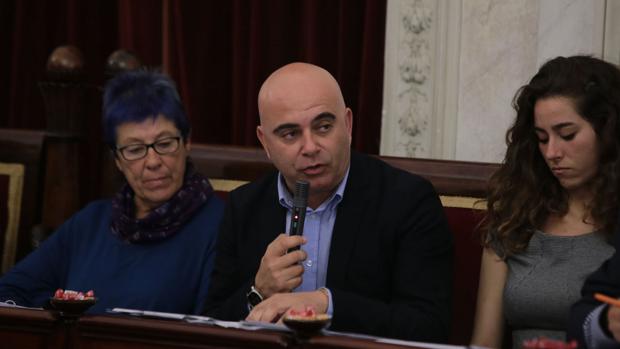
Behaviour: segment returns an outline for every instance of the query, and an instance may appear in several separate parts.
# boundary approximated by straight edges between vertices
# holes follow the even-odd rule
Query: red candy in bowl
[[[565,342],[560,340],[555,340],[543,337],[539,337],[541,338],[536,338],[528,340],[524,340],[522,344],[522,349],[577,349],[577,341],[573,340],[569,342]]]
[[[309,337],[318,333],[330,323],[331,317],[326,314],[316,314],[316,310],[309,306],[302,310],[297,310],[291,309],[282,319],[284,324],[295,332],[301,337]]]
[[[76,317],[81,315],[89,308],[96,303],[97,299],[95,297],[94,291],[90,290],[84,293],[78,291],[57,289],[50,301],[50,304],[61,313],[64,317]]]

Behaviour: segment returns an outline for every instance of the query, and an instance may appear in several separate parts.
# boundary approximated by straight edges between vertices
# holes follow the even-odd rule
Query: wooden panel
[[[84,162],[80,159],[81,147],[85,145],[77,141],[68,140],[60,138],[47,137],[46,142],[45,150],[46,154],[46,164],[43,201],[43,211],[42,222],[45,227],[55,229],[81,208],[83,204],[80,199],[81,191],[79,191],[86,186],[79,184],[86,179],[82,177],[86,171],[80,171],[79,165]]]
[[[378,343],[371,339],[356,339],[338,335],[316,336],[304,341],[299,341],[290,333],[261,330],[251,331],[188,323],[174,320],[162,320],[104,315],[82,317],[76,322],[65,322],[56,318],[53,312],[22,309],[0,308],[0,348],[41,349],[177,349],[194,348],[211,349],[218,348],[239,349],[243,348],[264,349],[296,348],[303,349],[348,349],[359,348],[363,349],[416,348],[411,346]]]
[[[65,327],[50,312],[46,311],[6,308],[0,308],[0,343],[2,348],[39,349],[58,349],[65,348]]]
[[[255,331],[222,328],[210,325],[190,324],[179,321],[124,317],[100,316],[87,316],[80,319],[77,326],[75,343],[77,348],[101,349],[105,348],[124,349],[153,349],[176,348],[240,348],[270,349],[283,348],[304,348],[308,349],[331,348],[335,349],[346,348],[366,348],[370,349],[393,348],[405,348],[404,346],[381,344],[369,339],[357,339],[341,336],[317,336],[307,341],[300,342],[289,333],[276,332],[263,330]]]
[[[192,144],[190,156],[199,171],[210,178],[229,179],[252,181],[271,171],[276,170],[267,157],[263,149],[259,148],[228,146],[197,144]]]
[[[288,341],[287,337],[281,333],[264,331],[255,332],[235,329],[228,329],[205,325],[191,324],[179,321],[107,316],[88,316],[80,319],[77,328],[77,342],[80,348],[150,349],[175,348],[286,348]]]
[[[5,229],[0,235],[2,238],[2,274],[7,271],[14,265],[18,239],[18,234],[21,206],[25,165],[21,164],[0,162],[0,176],[9,178],[7,185],[6,190],[0,190],[0,192],[4,192],[5,196],[2,196],[2,200],[6,202],[6,215],[4,220],[2,215],[0,215],[0,229]]]
[[[43,147],[45,135],[43,131],[38,131],[7,129],[0,129],[0,162],[16,163],[23,164],[25,168],[20,217],[19,222],[18,245],[16,259],[20,259],[31,251],[31,233],[34,226],[41,222],[42,183],[44,166],[43,163]]]
[[[301,348],[306,349],[388,349],[405,348],[414,349],[419,347],[408,345],[406,346],[393,344],[379,343],[373,340],[352,338],[334,335],[328,336],[317,336],[304,343],[301,343]]]
[[[379,157],[393,166],[409,172],[417,174],[431,181],[439,195],[462,196],[480,198],[485,197],[487,182],[490,176],[499,166],[498,164],[428,159],[416,159],[393,157]]]
[[[393,157],[377,157],[397,168],[420,175],[431,181],[439,194],[443,195],[481,198],[485,196],[487,179],[498,168],[498,164],[426,159],[417,159]],[[260,148],[241,147],[199,144],[193,144],[190,155],[200,172],[213,179],[227,179],[249,181],[256,179],[274,168],[264,151]]]
[[[498,168],[498,164],[426,159],[417,159],[393,157],[377,157],[397,168],[417,174],[430,180],[440,195],[480,198],[484,197],[486,192],[486,183],[491,174]],[[199,171],[211,179],[221,179],[243,181],[252,181],[276,169],[267,157],[264,151],[260,148],[199,144],[192,144],[190,156]],[[103,182],[101,186],[104,197],[108,197],[116,191],[122,181],[121,177],[113,162],[113,158],[106,152],[106,158],[103,164]]]

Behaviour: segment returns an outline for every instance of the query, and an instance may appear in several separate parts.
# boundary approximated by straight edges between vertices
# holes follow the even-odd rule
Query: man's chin
[[[323,179],[314,179],[316,180],[309,179],[308,181],[310,184],[310,192],[312,193],[321,194],[333,192],[336,188],[337,184],[332,183],[332,181],[327,181]]]
[[[333,191],[338,186],[339,182],[334,183],[333,177],[328,173],[324,172],[317,175],[312,175],[310,176],[303,173],[299,174],[292,184],[293,191],[294,188],[294,184],[296,180],[300,180],[307,181],[310,185],[310,193],[323,193]]]

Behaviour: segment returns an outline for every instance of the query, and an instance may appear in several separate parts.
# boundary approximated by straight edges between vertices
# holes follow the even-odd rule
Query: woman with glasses
[[[85,292],[92,289],[99,301],[88,311],[98,314],[114,307],[196,314],[202,311],[213,263],[215,238],[223,211],[223,202],[215,196],[208,180],[197,172],[188,159],[190,126],[173,81],[163,74],[146,71],[133,71],[119,75],[106,85],[104,93],[103,120],[104,137],[113,152],[116,165],[126,179],[126,183],[112,200],[103,200],[92,203],[72,217],[36,250],[0,279],[0,301],[10,301],[21,306],[44,307],[58,288]]]

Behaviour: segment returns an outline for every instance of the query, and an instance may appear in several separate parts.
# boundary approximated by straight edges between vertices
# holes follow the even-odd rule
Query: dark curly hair
[[[620,163],[619,155],[620,143],[620,70],[615,66],[602,60],[587,56],[556,57],[545,63],[529,83],[518,90],[512,103],[517,114],[516,119],[506,134],[507,151],[501,167],[490,177],[487,198],[487,214],[481,228],[483,246],[494,248],[502,258],[524,250],[536,228],[540,228],[550,214],[564,215],[568,209],[568,194],[553,175],[539,149],[538,139],[534,130],[534,108],[537,101],[548,97],[567,97],[573,102],[577,113],[591,125],[596,133],[600,154],[598,173],[589,184],[594,196],[588,207],[591,218],[608,234],[613,234],[617,218]]]

